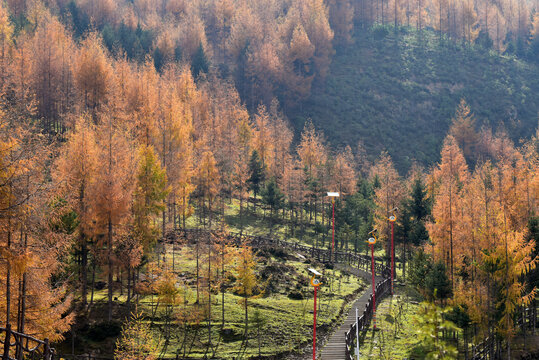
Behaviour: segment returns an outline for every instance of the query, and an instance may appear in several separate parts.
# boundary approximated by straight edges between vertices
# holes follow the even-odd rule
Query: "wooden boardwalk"
[[[344,321],[336,331],[332,334],[327,342],[319,352],[317,358],[323,360],[345,360],[345,333],[349,330],[351,325],[356,322],[356,307],[360,316],[362,314],[372,292],[372,274],[356,268],[347,268],[347,271],[349,271],[355,275],[362,278],[367,282],[368,286],[365,290],[355,301],[348,313]],[[376,276],[376,283],[383,281],[383,277],[380,276]]]

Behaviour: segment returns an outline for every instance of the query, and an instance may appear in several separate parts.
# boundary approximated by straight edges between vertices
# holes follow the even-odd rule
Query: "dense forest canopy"
[[[449,130],[454,112],[461,99],[466,99],[474,113],[476,130],[483,128],[504,129],[514,142],[530,137],[538,123],[539,99],[536,95],[539,90],[539,67],[536,63],[469,44],[443,39],[441,43],[437,34],[433,32],[418,33],[405,28],[395,32],[389,27],[376,26],[372,29],[357,29],[355,33],[356,44],[336,53],[324,85],[313,87],[312,95],[298,107],[287,112],[295,128],[300,128],[310,118],[317,128],[321,129],[334,146],[354,146],[361,141],[372,161],[381,151],[386,150],[392,157],[400,173],[404,174],[416,161],[426,166],[438,161],[443,139]]]

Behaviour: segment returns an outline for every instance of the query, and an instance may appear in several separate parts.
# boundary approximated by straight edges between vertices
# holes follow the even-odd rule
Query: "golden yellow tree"
[[[434,195],[435,200],[432,211],[434,222],[428,225],[429,233],[434,244],[435,253],[434,254],[435,258],[444,261],[450,272],[452,285],[454,281],[454,245],[463,243],[466,235],[462,233],[462,230],[456,226],[456,219],[460,216],[462,207],[462,189],[468,180],[468,168],[463,155],[454,137],[449,134],[444,141],[443,147],[441,153],[441,161],[438,166],[434,171],[434,176],[437,183],[437,188]]]
[[[96,33],[90,33],[82,42],[74,67],[74,76],[76,85],[81,95],[84,106],[91,111],[94,121],[97,120],[97,113],[100,109],[101,105],[106,104],[111,93],[112,77],[113,70],[101,40]]]
[[[78,226],[78,243],[76,247],[80,247],[81,257],[81,272],[80,277],[83,307],[87,302],[87,277],[88,255],[88,241],[93,232],[93,222],[92,199],[93,195],[90,191],[94,188],[98,166],[98,152],[96,135],[94,126],[89,123],[90,120],[82,115],[77,121],[72,133],[68,134],[68,139],[62,150],[62,154],[57,161],[55,175],[56,182],[62,185],[67,200],[77,214]]]
[[[99,161],[101,166],[98,170],[92,191],[94,195],[93,206],[95,217],[96,235],[101,241],[106,250],[105,256],[108,276],[108,320],[112,319],[113,267],[113,250],[116,240],[121,232],[126,230],[125,226],[129,223],[130,208],[132,200],[134,171],[135,167],[134,150],[132,146],[128,141],[123,130],[114,121],[110,115],[101,119],[101,124],[98,130]]]
[[[375,189],[375,196],[374,200],[376,206],[374,216],[375,227],[380,235],[380,239],[385,242],[386,252],[386,256],[389,260],[391,253],[390,233],[390,229],[388,217],[391,215],[390,211],[394,208],[399,206],[404,195],[404,190],[399,175],[394,167],[391,158],[387,152],[383,152],[376,163],[371,169],[370,177],[374,182],[379,184],[379,187]]]
[[[209,216],[209,227],[211,227],[212,217],[212,205],[219,190],[219,178],[220,178],[215,159],[212,152],[207,150],[202,153],[198,168],[196,172],[196,180],[197,189],[200,194],[201,205],[205,226],[206,214],[206,200],[208,203],[207,207]]]

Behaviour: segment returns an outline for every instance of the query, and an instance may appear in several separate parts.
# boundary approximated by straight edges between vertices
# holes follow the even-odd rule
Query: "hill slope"
[[[478,126],[485,124],[497,129],[501,121],[515,140],[529,136],[537,125],[539,106],[539,66],[501,55],[494,51],[487,51],[479,47],[457,44],[447,41],[441,47],[437,35],[427,30],[420,38],[417,33],[403,30],[396,36],[391,28],[378,27],[371,31],[360,30],[355,37],[355,44],[336,54],[325,84],[314,88],[312,95],[290,118],[299,132],[307,118],[311,118],[316,127],[323,130],[328,139],[335,145],[350,145],[354,149],[359,140],[363,141],[370,155],[374,156],[384,149],[390,153],[400,171],[406,171],[414,159],[427,166],[437,160],[442,141],[448,129],[456,107],[461,98],[465,98],[475,114]]]

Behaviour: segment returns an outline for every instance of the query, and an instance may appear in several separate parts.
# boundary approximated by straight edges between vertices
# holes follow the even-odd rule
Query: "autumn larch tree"
[[[206,219],[206,199],[208,203],[209,225],[211,229],[212,215],[212,205],[215,198],[218,193],[218,189],[220,177],[215,159],[213,153],[207,149],[202,154],[197,171],[196,179],[197,189],[199,191],[201,200],[201,206],[204,218],[204,226]]]
[[[134,166],[133,149],[126,138],[125,132],[108,116],[101,119],[101,124],[98,129],[99,162],[101,166],[98,171],[92,192],[93,196],[96,226],[96,236],[103,238],[106,249],[106,258],[108,277],[108,321],[112,319],[113,269],[113,248],[115,244],[115,240],[120,232],[125,229],[124,225],[128,223],[133,190]]]
[[[236,282],[233,289],[243,298],[241,302],[244,308],[244,337],[243,342],[247,343],[248,323],[248,302],[251,297],[253,297],[255,288],[257,284],[257,280],[255,272],[256,266],[255,256],[249,246],[243,245],[238,251],[235,261]]]
[[[473,157],[476,156],[476,147],[479,142],[479,137],[475,130],[475,119],[469,107],[464,99],[461,99],[456,111],[455,117],[453,118],[451,127],[449,133],[454,137],[462,151],[465,158],[469,164],[474,164],[477,159]]]
[[[152,146],[141,145],[139,152],[139,163],[136,178],[136,185],[133,197],[134,231],[134,237],[138,239],[146,252],[150,251],[157,240],[159,233],[159,229],[156,225],[156,217],[165,207],[164,202],[169,190],[167,186],[167,180],[165,170],[161,168],[154,150]]]
[[[86,307],[87,301],[87,288],[88,246],[89,237],[93,234],[93,222],[92,199],[93,195],[90,191],[94,188],[98,166],[98,152],[96,135],[94,126],[90,124],[88,119],[82,115],[77,121],[72,133],[68,135],[68,139],[63,148],[62,154],[57,162],[55,176],[57,182],[65,185],[66,197],[77,214],[78,230],[78,246],[80,250],[81,258],[81,274],[80,274],[82,305]]]
[[[378,180],[379,187],[375,189],[375,195],[374,200],[376,206],[374,216],[375,226],[386,246],[386,257],[388,264],[391,257],[391,249],[389,217],[392,209],[399,206],[403,197],[403,188],[398,174],[388,153],[384,152],[380,157],[371,170],[371,178]]]
[[[75,66],[75,81],[78,89],[81,94],[84,106],[90,111],[95,122],[97,119],[97,113],[100,109],[100,105],[107,103],[108,97],[111,93],[112,73],[113,70],[104,48],[100,39],[96,33],[91,33],[82,42]]]
[[[460,216],[462,205],[462,191],[463,185],[468,181],[468,167],[461,151],[454,137],[449,134],[445,139],[441,154],[441,161],[438,167],[434,170],[434,175],[438,184],[438,188],[435,195],[436,201],[433,207],[432,214],[435,222],[430,224],[428,228],[436,250],[435,257],[445,262],[450,272],[452,285],[454,285],[454,247],[455,243],[461,244],[464,240],[460,238],[466,235],[461,233],[462,229],[455,225],[456,218]]]
[[[307,180],[310,184],[310,208],[309,206],[310,220],[312,217],[313,207],[316,221],[317,211],[317,201],[319,196],[321,195],[319,189],[316,188],[321,176],[320,175],[319,168],[327,162],[327,150],[324,144],[323,135],[317,133],[312,122],[307,122],[302,133],[300,143],[297,148],[297,152],[300,158],[303,167],[307,173]],[[314,201],[314,207],[312,206]]]

